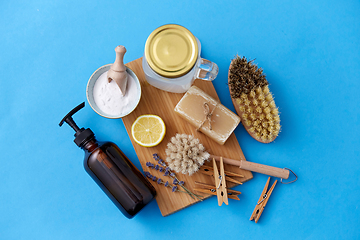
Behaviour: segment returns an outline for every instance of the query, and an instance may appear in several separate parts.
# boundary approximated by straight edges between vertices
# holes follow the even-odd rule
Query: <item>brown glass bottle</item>
[[[108,196],[113,202],[123,213],[126,217],[131,218],[137,214],[141,209],[153,199],[156,193],[154,188],[132,163],[114,143],[108,142],[102,143],[98,142],[93,138],[81,147],[85,152],[84,166],[86,171]]]
[[[84,166],[86,171],[121,211],[126,217],[131,218],[136,215],[139,211],[155,197],[156,193],[155,189],[118,147],[118,146],[111,142],[97,142],[94,133],[88,128],[86,129],[78,127],[71,116],[85,106],[85,103],[82,103],[69,112],[61,121],[59,125],[61,126],[65,122],[69,124],[75,131],[75,138],[74,143],[85,151]]]

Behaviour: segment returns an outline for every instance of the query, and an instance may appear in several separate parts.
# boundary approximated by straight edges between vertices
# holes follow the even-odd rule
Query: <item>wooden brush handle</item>
[[[242,169],[251,171],[264,174],[267,175],[284,179],[288,179],[289,175],[289,171],[288,170],[270,166],[241,160],[236,160],[227,158],[223,158],[223,162],[230,165],[238,166]],[[220,161],[220,157],[218,156],[210,155],[210,158],[215,158],[215,160]]]
[[[227,158],[223,158],[223,162],[227,164],[240,167],[240,165],[241,161]],[[216,161],[220,161],[220,156],[210,155],[210,159],[215,158]]]
[[[245,161],[240,161],[240,168],[242,169],[260,173],[267,175],[284,179],[288,179],[289,175],[289,171],[285,169],[278,168],[266,165],[256,163]]]

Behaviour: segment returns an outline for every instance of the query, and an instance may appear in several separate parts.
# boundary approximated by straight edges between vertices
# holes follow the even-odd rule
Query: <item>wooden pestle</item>
[[[124,46],[120,45],[115,48],[116,56],[116,58],[114,63],[111,67],[107,74],[108,81],[111,82],[113,79],[119,87],[121,92],[122,96],[124,96],[126,92],[127,83],[128,75],[126,71],[126,65],[125,67],[123,60],[125,52],[126,54],[126,49]]]
[[[289,175],[289,170],[274,167],[256,163],[240,160],[241,161],[227,158],[223,158],[223,162],[230,165],[239,166],[239,168],[267,175],[284,179],[288,179]],[[215,160],[220,161],[220,157],[218,156],[210,155],[210,159],[214,158]]]

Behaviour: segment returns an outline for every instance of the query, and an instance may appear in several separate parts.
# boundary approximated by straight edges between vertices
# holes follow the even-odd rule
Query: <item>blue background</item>
[[[147,1],[32,1],[0,1],[0,134],[0,239],[218,239],[224,236],[228,239],[360,239],[359,199],[360,195],[359,132],[360,72],[360,1],[312,1],[308,0],[294,1],[275,0],[271,1],[173,1],[169,0]],[[235,133],[246,157],[249,161],[293,169],[299,176],[299,181],[289,185],[277,185],[258,223],[252,223],[249,219],[268,177],[255,172],[252,180],[234,189],[242,192],[240,201],[230,201],[228,206],[218,207],[214,197],[167,217],[162,217],[156,202],[152,202],[132,220],[127,220],[86,173],[83,168],[83,151],[73,143],[73,130],[67,126],[59,127],[58,123],[67,112],[86,99],[86,84],[91,74],[99,67],[114,61],[114,48],[120,44],[126,46],[125,63],[142,57],[146,38],[156,28],[169,22],[186,26],[202,42],[202,56],[217,63],[220,69],[217,79],[213,82],[222,103],[234,111],[227,85],[227,72],[231,59],[237,54],[254,60],[258,66],[263,68],[280,111],[282,130],[276,141],[270,144],[262,144],[251,138],[240,124]],[[140,164],[121,120],[106,119],[96,114],[86,102],[86,107],[74,117],[78,124],[92,129],[99,140],[114,141],[140,169]]]

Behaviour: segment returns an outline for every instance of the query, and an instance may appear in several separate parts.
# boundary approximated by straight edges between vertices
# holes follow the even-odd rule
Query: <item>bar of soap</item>
[[[203,133],[221,145],[223,145],[235,129],[240,122],[239,116],[234,113],[224,106],[218,101],[215,100],[199,88],[193,85],[185,94],[175,107],[174,111]],[[211,118],[211,128],[208,120],[204,121],[206,118],[206,113],[212,113]],[[207,112],[206,111],[206,105],[208,105]]]

